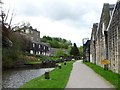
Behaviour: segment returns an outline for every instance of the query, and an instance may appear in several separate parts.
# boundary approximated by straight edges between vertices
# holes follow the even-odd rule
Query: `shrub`
[[[38,60],[37,59],[36,57],[32,56],[24,56],[23,59],[25,62],[34,61]]]

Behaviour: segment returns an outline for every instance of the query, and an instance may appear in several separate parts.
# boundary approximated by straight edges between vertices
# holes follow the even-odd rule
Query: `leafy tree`
[[[55,48],[60,48],[60,46],[59,42],[58,42],[55,40],[53,40],[51,46]]]
[[[3,67],[8,67],[9,68],[15,66],[15,63],[19,60],[23,60],[19,58],[21,57],[20,56],[22,55],[21,45],[21,41],[22,41],[15,33],[11,33],[11,35],[10,39],[12,42],[12,46],[10,47],[4,47],[2,50],[2,55],[3,55],[2,59]]]
[[[45,38],[41,38],[41,42],[45,42],[46,44],[47,40],[46,38]]]
[[[6,37],[5,39],[9,41],[10,42],[12,42],[8,44],[11,44],[7,46],[5,45],[6,43],[4,45],[4,42],[2,42],[3,47],[2,52],[3,57],[2,58],[3,67],[8,68],[14,67],[18,65],[19,63],[19,65],[25,62],[24,58],[26,53],[24,52],[29,51],[31,40],[30,42],[30,38],[26,37],[18,32],[10,29],[10,28],[5,27],[3,30],[6,29],[4,30],[9,31],[9,36],[8,38],[6,33],[5,33],[1,36]],[[22,27],[18,26],[18,29],[16,29],[16,26],[14,29],[18,30]],[[28,23],[27,25],[29,25]]]
[[[68,41],[65,39],[62,40],[64,44],[66,42]]]
[[[61,39],[56,37],[52,39],[54,39],[54,40],[59,42],[60,40]]]
[[[43,36],[42,40],[43,39],[50,40],[51,42],[52,38],[48,36]]]
[[[79,47],[80,57],[83,57],[83,46],[81,46]]]
[[[55,56],[57,57],[62,56],[65,54],[63,50],[59,50],[57,51]]]
[[[69,47],[69,45],[70,47],[72,43],[70,42],[72,41],[68,41],[68,40],[57,37],[56,37],[42,36],[44,37],[42,39],[41,37],[41,42],[49,43],[50,44],[52,48],[61,48],[68,49]]]
[[[76,43],[73,44],[75,45],[71,48],[70,55],[77,56],[81,55],[80,54],[78,49]]]

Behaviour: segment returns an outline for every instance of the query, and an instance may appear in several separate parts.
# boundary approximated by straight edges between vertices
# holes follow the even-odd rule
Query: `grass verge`
[[[120,74],[115,73],[109,70],[103,70],[105,69],[101,67],[92,63],[88,62],[84,62],[86,65],[93,69],[93,70],[104,78],[112,84],[118,89],[116,90],[120,90]]]
[[[50,79],[46,80],[48,79],[43,79],[45,78],[44,75],[41,76],[31,80],[23,85],[20,89],[21,90],[21,89],[30,88],[65,88],[66,85],[70,75],[72,69],[73,61],[69,61],[71,62],[67,62],[67,65],[62,64],[64,63],[60,64],[62,65],[62,68],[61,69],[57,68],[56,68],[52,71],[50,73]]]

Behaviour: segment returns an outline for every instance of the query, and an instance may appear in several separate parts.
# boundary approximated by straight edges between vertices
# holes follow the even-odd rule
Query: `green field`
[[[109,70],[105,70],[101,67],[89,62],[84,62],[86,65],[93,69],[93,70],[104,78],[112,84],[119,90],[120,90],[120,75]]]
[[[71,62],[67,62],[67,65],[62,64],[64,63],[60,64],[62,65],[62,68],[61,69],[57,68],[56,68],[52,71],[50,73],[50,79],[45,79],[44,75],[41,76],[31,80],[25,84],[20,88],[20,89],[24,88],[22,89],[27,88],[65,88],[65,87],[67,83],[72,69],[73,61],[69,61]]]

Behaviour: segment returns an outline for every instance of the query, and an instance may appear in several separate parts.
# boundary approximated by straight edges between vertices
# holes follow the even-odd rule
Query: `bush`
[[[3,54],[2,59],[3,67],[8,68],[14,67],[16,65],[14,63],[21,58],[20,57],[21,52],[18,51],[10,48],[3,48],[2,51],[2,56]]]
[[[37,58],[33,56],[24,56],[23,58],[25,62],[36,61],[37,61]]]
[[[7,59],[2,62],[3,66],[3,67],[10,68],[14,67],[14,63],[10,61],[13,61],[11,60],[13,59],[9,58]]]
[[[75,45],[71,48],[70,55],[76,56],[80,56],[80,53],[77,47],[76,43],[73,44]]]
[[[2,55],[3,68],[9,68],[17,66],[16,63],[17,62],[21,60],[22,62],[21,55],[23,55],[23,53],[21,47],[21,41],[19,37],[18,39],[18,36],[14,33],[12,31],[10,38],[10,39],[12,43],[12,45],[8,47],[3,47],[2,49],[2,53],[3,57]]]

